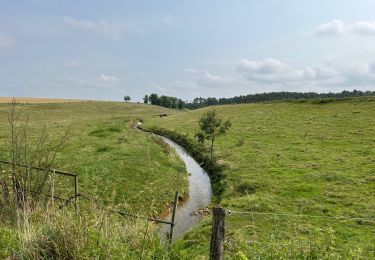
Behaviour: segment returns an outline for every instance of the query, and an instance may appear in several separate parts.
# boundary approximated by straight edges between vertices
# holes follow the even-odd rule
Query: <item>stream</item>
[[[165,142],[175,149],[180,158],[184,161],[188,175],[189,173],[188,179],[189,185],[188,198],[184,201],[178,204],[175,219],[175,225],[173,235],[173,240],[179,239],[193,227],[202,219],[205,212],[205,208],[210,204],[212,195],[210,179],[208,175],[204,169],[188,154],[184,148],[167,138],[160,136]],[[161,225],[160,232],[162,240],[166,239],[170,229],[170,225]],[[166,221],[171,221],[171,213],[162,220]]]

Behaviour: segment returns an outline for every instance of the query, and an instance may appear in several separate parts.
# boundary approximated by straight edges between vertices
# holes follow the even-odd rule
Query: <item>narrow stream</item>
[[[189,188],[188,197],[185,201],[178,205],[175,220],[176,225],[175,226],[173,236],[173,240],[179,239],[200,221],[203,216],[202,214],[204,209],[210,204],[212,195],[210,179],[205,170],[188,154],[184,148],[167,138],[160,136],[163,140],[176,150],[176,152],[184,162],[188,173]],[[170,229],[170,225],[161,225],[161,235],[162,239],[165,239]],[[162,220],[171,221],[171,213]]]

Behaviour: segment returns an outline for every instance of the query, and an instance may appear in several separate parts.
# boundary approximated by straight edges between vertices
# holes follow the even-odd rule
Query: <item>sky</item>
[[[141,101],[145,94],[155,93],[180,97],[185,100],[191,100],[196,97],[226,97],[274,91],[325,92],[339,92],[343,90],[375,90],[375,0],[261,0],[178,0],[138,1],[89,0],[0,0],[0,96],[67,98],[109,100],[122,100],[124,95],[129,95],[133,101]]]

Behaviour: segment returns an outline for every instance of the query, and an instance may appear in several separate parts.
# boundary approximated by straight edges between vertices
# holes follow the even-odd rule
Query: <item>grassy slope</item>
[[[133,129],[132,125],[137,119],[157,116],[158,113],[165,112],[172,113],[166,109],[140,104],[129,104],[109,102],[87,102],[83,103],[65,103],[21,105],[18,109],[23,117],[29,117],[31,133],[36,134],[43,126],[47,126],[48,130],[52,137],[58,139],[67,128],[71,128],[67,147],[57,156],[57,169],[79,174],[80,192],[94,196],[108,204],[117,204],[121,207],[126,207],[130,209],[144,210],[151,214],[159,213],[173,198],[174,191],[178,189],[183,192],[187,189],[187,180],[183,163],[173,151],[169,151],[162,147],[149,135]],[[0,104],[0,158],[7,159],[6,150],[9,133],[6,117],[9,108],[8,104]],[[56,187],[58,193],[60,187]]]
[[[366,98],[323,104],[301,103],[275,103],[220,106],[216,108],[220,115],[232,121],[232,127],[229,133],[217,141],[216,152],[230,167],[227,173],[228,186],[223,204],[231,210],[333,216],[358,216],[375,218],[375,201],[374,197],[375,187],[375,98]],[[339,254],[348,247],[360,246],[366,250],[375,250],[375,222],[357,221],[346,221],[307,217],[247,215],[234,214],[228,218],[227,247],[233,252],[242,251],[249,256],[258,243],[264,248],[290,243],[298,246],[297,239],[301,245],[303,239],[320,241],[321,246],[328,246],[326,240],[332,238],[337,241],[334,246]],[[146,126],[156,125],[193,136],[197,128],[197,123],[201,114],[210,108],[207,108],[162,118],[157,118],[146,121]],[[189,243],[207,247],[209,228],[206,221],[201,229],[191,235]]]

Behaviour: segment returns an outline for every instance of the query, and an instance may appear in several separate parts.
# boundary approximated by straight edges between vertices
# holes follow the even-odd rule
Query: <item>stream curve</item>
[[[188,178],[189,185],[188,198],[178,205],[175,217],[175,224],[173,236],[173,240],[179,239],[193,227],[203,218],[204,210],[211,202],[212,193],[210,180],[208,175],[204,169],[190,156],[184,148],[166,137],[160,136],[167,144],[174,148],[179,156],[184,162],[189,175]],[[160,234],[162,239],[166,239],[168,232],[169,234],[170,225],[162,225],[160,229]],[[167,221],[171,221],[171,213],[162,220]]]

